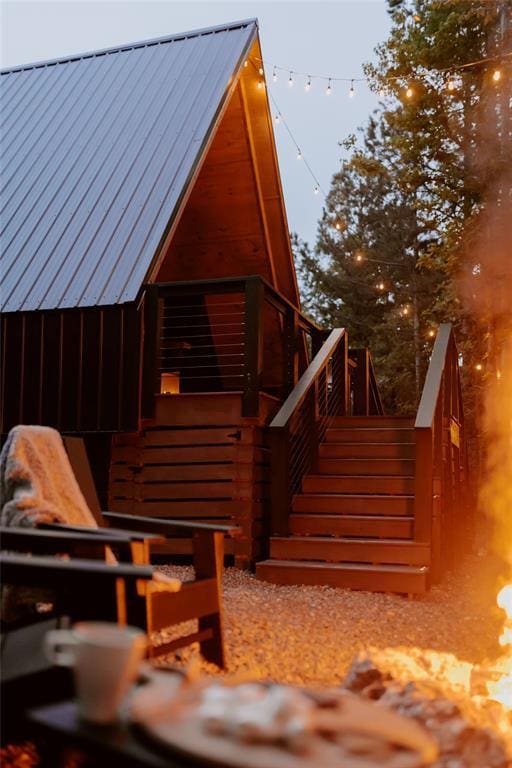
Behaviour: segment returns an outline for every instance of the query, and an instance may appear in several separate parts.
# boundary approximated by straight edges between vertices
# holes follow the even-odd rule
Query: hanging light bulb
[[[335,229],[338,231],[342,231],[342,225],[341,221],[337,220],[335,224]]]
[[[355,96],[354,80],[351,80],[351,83],[349,91],[349,97],[352,98]]]
[[[383,98],[386,94],[384,87],[380,87],[378,93],[379,97]]]
[[[264,82],[263,80],[259,80],[257,84],[257,88],[261,90],[262,89],[264,88]]]
[[[264,72],[263,68],[260,65],[258,72],[260,76],[262,76]]]
[[[433,338],[435,335],[435,331],[434,329],[430,329],[428,332],[428,336],[431,338]]]
[[[328,84],[326,90],[326,95],[330,96],[332,94],[332,90],[331,79],[329,78]]]
[[[302,153],[300,149],[301,148],[297,148],[297,160],[299,160],[299,161],[303,159]]]
[[[360,263],[363,261],[364,257],[363,252],[359,250],[355,252],[355,261],[359,263]]]
[[[314,194],[317,195],[319,194],[319,189],[318,185],[315,185],[314,190]]]
[[[244,63],[244,67],[247,68],[249,63],[248,60],[245,60]]]
[[[407,316],[409,313],[409,308],[408,306],[404,306],[401,311],[400,314],[403,316]]]
[[[277,82],[278,78],[276,68],[274,65],[272,77],[274,83]]]
[[[293,74],[290,70],[288,81],[288,85],[289,87],[293,87],[294,82],[293,78]]]
[[[483,367],[481,363],[477,363],[475,366],[475,369],[478,371],[482,371]]]
[[[493,73],[492,78],[494,82],[498,82],[501,80],[502,74],[501,70],[499,69],[495,69]]]
[[[447,89],[452,92],[456,89],[457,84],[454,76],[452,75],[448,78],[447,85]]]
[[[280,124],[280,115],[278,114],[276,114],[274,119],[276,124]]]
[[[414,93],[414,89],[409,85],[406,89],[405,91],[405,95],[407,99],[411,99],[413,97]]]
[[[383,281],[380,281],[376,286],[377,289],[382,291],[385,289],[385,285]]]
[[[308,74],[308,78],[307,81],[305,85],[305,91],[308,92],[310,91],[312,85],[311,80],[311,78]]]

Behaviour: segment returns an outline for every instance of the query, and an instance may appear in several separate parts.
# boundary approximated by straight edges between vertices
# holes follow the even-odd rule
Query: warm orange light
[[[431,339],[432,338],[435,336],[435,330],[431,329],[432,330],[429,330],[428,335]]]
[[[406,98],[410,99],[413,97],[414,93],[414,89],[410,86],[408,86],[405,92],[405,94]]]
[[[180,393],[180,372],[165,372],[161,374],[160,385],[160,393],[168,395]]]
[[[495,69],[493,73],[492,78],[494,82],[498,82],[501,80],[502,74],[500,69]]]
[[[259,80],[257,84],[258,89],[260,89],[260,90],[264,88],[264,82],[261,80]]]
[[[477,363],[475,366],[475,368],[477,371],[481,371],[483,367],[481,363]]]
[[[385,289],[385,285],[384,282],[380,281],[382,282],[377,283],[376,288],[379,290],[383,290]]]
[[[362,262],[364,258],[362,251],[356,251],[355,256],[355,261],[358,262]]]

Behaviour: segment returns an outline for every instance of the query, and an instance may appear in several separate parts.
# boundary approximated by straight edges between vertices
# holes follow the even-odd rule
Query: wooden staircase
[[[413,593],[424,592],[428,585],[430,554],[429,545],[413,542],[415,463],[414,420],[400,417],[368,416],[333,417],[318,450],[315,472],[303,476],[301,493],[294,495],[289,522],[289,536],[273,536],[270,541],[270,558],[257,564],[257,577],[280,584],[319,584],[356,589]]]

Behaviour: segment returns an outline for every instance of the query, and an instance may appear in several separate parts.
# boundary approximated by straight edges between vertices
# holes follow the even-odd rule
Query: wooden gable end
[[[264,88],[258,88],[259,77],[257,63],[262,55],[257,41],[253,46],[247,67],[243,67],[204,159],[181,216],[173,230],[152,281],[160,283],[186,280],[222,278],[243,275],[261,275],[297,306],[299,300],[289,236],[267,96]]]

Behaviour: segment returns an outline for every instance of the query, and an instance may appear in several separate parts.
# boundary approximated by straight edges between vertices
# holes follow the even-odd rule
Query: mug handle
[[[74,665],[75,661],[75,654],[73,650],[77,644],[77,640],[72,631],[63,629],[56,629],[47,632],[44,639],[44,648],[47,658],[54,664],[59,666],[70,667]]]

